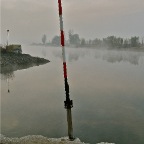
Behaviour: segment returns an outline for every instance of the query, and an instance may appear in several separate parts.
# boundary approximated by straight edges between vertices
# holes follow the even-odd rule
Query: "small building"
[[[17,45],[19,44],[15,45],[17,44],[13,45],[15,44],[6,46],[6,52],[20,53],[21,55],[22,51],[21,45]]]

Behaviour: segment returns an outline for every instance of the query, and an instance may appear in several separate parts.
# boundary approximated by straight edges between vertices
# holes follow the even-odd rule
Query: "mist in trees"
[[[99,39],[100,38],[89,39],[81,38],[77,32],[76,34],[73,30],[69,30],[68,33],[68,37],[69,38],[65,39],[65,45],[69,47],[85,47],[90,48],[88,47],[95,48],[127,48],[135,48],[144,47],[144,37],[133,36],[130,38],[125,38],[113,36],[109,36],[105,38]],[[45,44],[53,46],[61,46],[60,40],[60,36],[57,35],[52,38],[51,43],[49,40],[49,43],[46,43],[47,37],[45,34],[42,37],[42,44],[45,45]]]
[[[69,42],[70,46],[72,44],[79,47],[97,47],[101,48],[99,47],[114,48],[137,48],[143,46],[143,39],[141,43],[140,41],[140,38],[136,36],[129,38],[124,38],[113,36],[109,36],[105,38],[101,39],[96,38],[92,40],[87,40],[83,38],[80,39],[78,33],[77,35],[75,34],[71,36],[71,33],[69,36]],[[74,37],[76,38],[73,38]]]
[[[75,47],[73,46],[78,47],[99,47],[116,48],[126,48],[139,47],[143,46],[143,38],[141,44],[140,42],[140,38],[136,36],[134,36],[130,38],[124,38],[113,36],[109,36],[105,38],[102,39],[96,38],[92,40],[87,40],[84,38],[80,38],[79,34],[75,33],[74,32],[73,30],[69,30],[68,34],[69,38],[67,44],[70,46]]]
[[[47,36],[44,34],[42,37],[42,43],[45,45],[46,44]]]
[[[131,37],[130,41],[131,45],[131,47],[136,47],[140,45],[139,38],[140,37],[138,37],[134,36],[136,37]]]
[[[80,44],[80,40],[79,35],[74,33],[73,30],[69,30],[68,35],[69,33],[69,44],[73,46],[77,46],[77,48]]]
[[[60,36],[54,36],[51,42],[52,45],[56,46],[60,46]]]

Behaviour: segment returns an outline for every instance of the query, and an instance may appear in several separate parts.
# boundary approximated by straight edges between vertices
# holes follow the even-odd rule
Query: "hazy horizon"
[[[98,1],[90,0],[82,0],[84,1],[76,0],[71,1],[69,0],[63,0],[63,9],[64,29],[66,38],[68,38],[68,33],[69,29],[73,29],[75,33],[77,33],[82,37],[88,39],[101,38],[106,37],[110,35],[113,35],[122,37],[139,36],[140,38],[144,36],[143,30],[144,26],[144,18],[143,20],[144,12],[144,0],[123,0],[119,1],[113,0],[96,0]],[[41,42],[42,35],[45,34],[47,35],[47,41],[51,40],[55,35],[59,35],[59,25],[58,6],[57,1],[51,0],[40,0],[42,1],[34,0],[0,0],[1,14],[1,38],[0,43],[6,43],[6,30],[9,29],[10,31],[10,43],[24,43]]]

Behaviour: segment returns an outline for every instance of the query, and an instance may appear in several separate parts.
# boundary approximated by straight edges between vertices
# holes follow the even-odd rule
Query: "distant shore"
[[[112,47],[114,48],[108,47],[98,47],[92,46],[94,47],[90,46],[81,46],[69,45],[65,45],[65,47],[70,48],[77,48],[75,49],[79,48],[77,49],[81,48],[92,49],[100,49],[115,50],[130,51],[140,51],[144,52],[144,46],[138,47],[126,47],[128,48],[122,47]],[[29,45],[34,46],[49,47],[62,47],[60,45],[56,45],[48,44],[45,45],[41,43],[40,44],[34,43],[33,43]]]

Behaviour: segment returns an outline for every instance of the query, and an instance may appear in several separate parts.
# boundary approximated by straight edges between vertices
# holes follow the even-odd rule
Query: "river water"
[[[92,144],[104,141],[105,142],[112,142],[118,144],[140,144],[144,143],[144,52],[130,51],[102,50],[104,49],[74,48],[66,48],[66,52],[68,72],[68,80],[70,87],[70,96],[73,101],[74,105],[72,109],[74,136],[79,137],[82,141],[91,143]],[[50,60],[50,63],[12,72],[8,75],[1,75],[1,133],[9,137],[19,137],[29,135],[41,135],[49,137],[62,137],[67,135],[67,130],[66,111],[64,108],[64,102],[65,98],[63,74],[61,52],[61,48],[53,47],[27,46],[23,45],[23,53],[28,53],[32,55],[46,58]],[[10,93],[7,92],[9,88]]]

